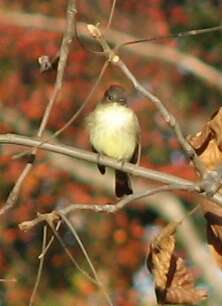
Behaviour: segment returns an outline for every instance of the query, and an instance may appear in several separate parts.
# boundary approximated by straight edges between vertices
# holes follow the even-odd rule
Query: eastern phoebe
[[[127,105],[127,101],[126,92],[124,88],[118,85],[111,85],[105,92],[103,99],[96,107],[94,111],[89,114],[86,120],[88,130],[89,130],[90,141],[93,151],[98,153],[115,159],[124,162],[138,163],[140,158],[140,127],[135,113]],[[115,170],[115,192],[117,197],[121,197],[133,193],[129,175],[123,171]],[[99,170],[103,175],[105,172],[105,166],[101,165],[98,165]]]

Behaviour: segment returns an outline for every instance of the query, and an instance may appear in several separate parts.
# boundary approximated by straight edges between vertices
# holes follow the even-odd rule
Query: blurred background
[[[41,251],[42,225],[25,234],[18,229],[18,223],[35,217],[37,212],[49,212],[56,208],[64,207],[70,203],[112,203],[116,200],[113,194],[113,174],[111,170],[103,178],[98,172],[95,165],[39,151],[35,166],[24,183],[17,206],[1,219],[0,252],[0,278],[15,278],[17,282],[0,282],[0,305],[15,306],[27,305],[33,288],[38,267],[38,256]],[[56,72],[40,73],[37,59],[42,55],[55,56],[60,45],[65,23],[67,0],[0,0],[0,132],[35,136],[44,111],[52,92]],[[163,226],[170,221],[178,220],[201,199],[194,194],[182,193],[166,193],[134,203],[114,215],[79,211],[72,215],[71,221],[82,239],[99,274],[107,288],[116,306],[135,306],[156,305],[152,278],[144,265],[147,245]],[[222,84],[221,63],[222,32],[214,32],[206,34],[134,45],[122,48],[120,52],[121,57],[143,86],[158,96],[177,118],[185,135],[195,134],[221,105]],[[142,166],[166,172],[190,179],[196,179],[196,174],[181,150],[177,140],[152,104],[136,92],[132,85],[116,67],[109,67],[89,104],[74,123],[57,138],[58,142],[90,150],[87,132],[84,126],[85,117],[101,98],[105,89],[114,81],[124,85],[128,92],[130,105],[137,113],[142,129]],[[219,25],[222,17],[222,0],[189,0],[123,0],[117,2],[111,30],[105,35],[112,46],[134,39],[155,37],[195,29]],[[98,46],[90,41],[84,23],[101,23],[101,27],[106,26],[112,4],[110,0],[86,0],[77,2],[79,34],[84,50],[74,38],[61,95],[51,114],[45,135],[50,135],[61,127],[81,105],[98,77],[104,58],[86,50],[97,50]],[[73,305],[77,306],[106,305],[102,293],[83,274],[76,270],[59,244],[55,241],[46,256],[44,269],[35,305],[45,306]],[[206,251],[205,221],[198,211],[178,232],[177,243],[177,252],[186,259],[197,277],[200,286],[209,288],[209,300],[199,305],[222,305],[214,294],[214,284],[210,283],[198,249]],[[11,156],[23,149],[15,146],[3,145],[0,151],[0,200],[2,206],[25,164],[24,159],[12,160]],[[89,271],[87,264],[76,242],[65,226],[59,232],[81,267]],[[139,191],[154,185],[150,182],[135,177],[134,188]],[[197,252],[191,252],[194,245]]]

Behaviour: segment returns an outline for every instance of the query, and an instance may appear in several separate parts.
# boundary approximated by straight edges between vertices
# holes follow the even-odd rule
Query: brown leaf
[[[194,149],[205,166],[207,170],[213,170],[217,168],[222,165],[222,108],[220,108],[205,125],[200,132],[193,136],[189,136],[188,140]],[[222,209],[216,204],[210,201],[207,201],[202,204],[202,208],[205,218],[207,222],[207,238],[209,247],[212,254],[216,262],[221,269],[222,267]],[[222,194],[222,188],[218,191]]]
[[[222,162],[222,107],[211,117],[211,120],[206,123],[200,132],[199,132],[193,136],[188,136],[188,140],[191,145],[195,150],[198,155],[208,170],[214,169],[218,167]]]
[[[218,266],[222,269],[222,209],[217,204],[210,201],[207,201],[202,204],[202,208],[204,213],[205,218],[207,222],[207,235],[208,245],[211,252]]]
[[[155,284],[155,288],[158,304],[185,304],[194,305],[207,298],[207,294],[206,290],[198,289],[194,287],[194,277],[190,270],[186,267],[183,259],[175,255],[175,239],[174,234],[178,223],[174,223],[166,226],[150,245],[149,254],[147,263],[150,271],[153,275]]]
[[[194,305],[200,303],[200,301],[201,301],[207,298],[207,294],[206,290],[202,289],[197,289],[189,288],[189,290],[186,288],[180,287],[182,288],[170,288],[167,293],[167,301],[171,301],[166,303],[169,304],[177,304]]]
[[[208,124],[206,124],[202,129],[202,130],[193,136],[188,136],[188,140],[192,146],[195,150],[198,155],[202,155],[200,154],[205,151],[208,145],[210,140],[212,139],[212,135]]]

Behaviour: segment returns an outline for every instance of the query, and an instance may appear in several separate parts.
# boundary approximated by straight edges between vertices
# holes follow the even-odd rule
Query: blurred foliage
[[[48,212],[69,202],[84,203],[107,203],[115,200],[101,188],[95,189],[89,181],[83,184],[77,165],[74,173],[69,173],[49,163],[47,153],[40,152],[35,167],[23,186],[19,203],[1,222],[0,255],[0,278],[16,277],[17,283],[0,283],[0,305],[15,306],[26,305],[30,297],[37,272],[38,258],[41,247],[41,226],[28,233],[21,233],[17,227],[18,223],[34,217],[37,211]],[[146,285],[147,273],[142,281],[135,277],[141,269],[146,273],[143,267],[147,241],[165,222],[162,217],[144,205],[139,208],[134,206],[114,215],[81,212],[75,213],[72,221],[84,242],[88,251],[116,306],[136,306],[151,305],[149,294],[145,294],[141,288]],[[35,135],[52,90],[56,73],[40,74],[37,62],[38,57],[44,54],[55,56],[61,41],[61,34],[2,23],[0,19],[0,102],[1,106],[0,123],[0,133],[10,132]],[[175,114],[187,134],[193,132],[195,127],[200,127],[207,118],[220,106],[221,92],[178,67],[172,67],[162,62],[148,60],[123,50],[122,57],[141,82],[162,99]],[[137,112],[142,128],[142,165],[189,178],[194,178],[194,172],[182,154],[178,143],[173,134],[162,120],[152,105],[139,96],[120,72],[113,68],[109,68],[91,103],[74,124],[65,131],[59,138],[64,143],[83,148],[89,148],[88,140],[84,125],[84,118],[86,114],[102,96],[105,88],[112,82],[121,82],[126,86],[129,93],[131,106]],[[113,24],[113,28],[139,37],[152,37],[220,24],[222,15],[221,1],[161,0],[117,1]],[[37,298],[36,305],[42,306],[73,305],[77,306],[96,305],[105,305],[102,295],[97,288],[75,269],[57,242],[54,242],[48,254]],[[76,40],[70,55],[62,93],[50,117],[48,129],[54,131],[60,128],[80,106],[98,75],[103,59],[82,49]],[[194,55],[218,69],[221,69],[221,32],[216,32],[197,36],[164,41],[168,45]],[[40,14],[64,18],[67,0],[0,0],[0,5],[4,10]],[[1,174],[0,181],[0,198],[2,205],[25,164],[22,160],[11,160],[11,156],[19,149],[6,146],[1,148],[0,165]],[[78,1],[79,21],[106,24],[112,1]],[[82,267],[88,271],[88,267],[78,246],[64,226],[60,233]],[[187,201],[186,195],[181,195],[187,208],[194,200],[191,195]],[[199,232],[203,231],[202,219],[196,216]],[[152,291],[152,284],[147,283],[146,292]],[[95,179],[98,174],[93,166],[88,167],[94,169]],[[10,121],[9,114],[14,111]]]

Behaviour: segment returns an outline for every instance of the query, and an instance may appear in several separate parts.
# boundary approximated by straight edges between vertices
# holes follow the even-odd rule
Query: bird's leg
[[[92,146],[92,151],[95,153],[97,153],[97,166],[101,174],[105,174],[105,166],[100,164],[101,157],[103,157],[103,154],[99,152]]]
[[[125,160],[121,159],[120,161],[119,159],[119,162],[121,166],[121,167],[122,172],[125,164]]]
[[[101,174],[105,174],[105,166],[101,164],[101,159],[103,156],[103,154],[98,152],[97,155],[97,166]]]
[[[101,153],[97,152],[97,164],[100,165],[101,165],[101,159],[103,156],[103,154]]]

